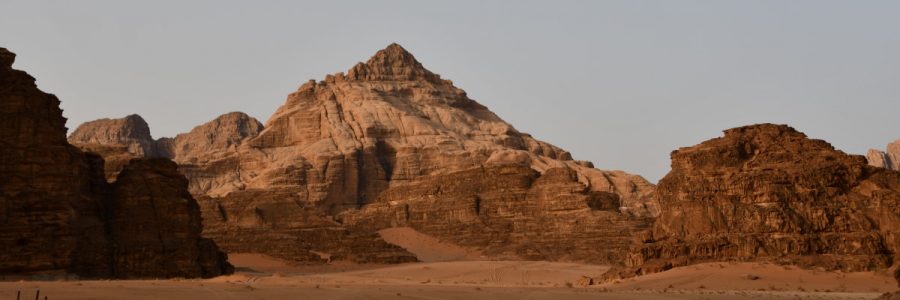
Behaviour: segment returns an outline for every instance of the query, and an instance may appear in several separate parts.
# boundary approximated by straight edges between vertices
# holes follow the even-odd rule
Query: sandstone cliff
[[[4,229],[0,233],[0,274],[25,276],[38,273],[73,273],[83,277],[102,278],[169,277],[208,277],[230,272],[231,268],[215,244],[199,237],[200,218],[195,202],[186,191],[186,180],[176,172],[174,164],[159,166],[158,162],[136,161],[122,181],[111,186],[104,180],[103,160],[97,155],[84,153],[67,143],[65,123],[57,97],[38,90],[33,78],[24,72],[12,69],[15,55],[0,47],[0,164],[0,222]],[[157,215],[155,226],[160,227],[153,239],[146,239],[143,224],[139,216]],[[128,266],[147,266],[140,273],[128,271]],[[142,201],[149,197],[160,206],[148,206]],[[161,182],[174,182],[183,184],[155,185]],[[143,189],[149,185],[157,186],[150,191]],[[160,259],[171,259],[165,264],[159,264]]]
[[[659,182],[657,192],[661,213],[651,229],[640,237],[627,262],[629,267],[619,275],[651,273],[682,265],[713,260],[763,261],[850,271],[884,269],[896,263],[895,255],[900,251],[900,241],[897,234],[900,227],[900,173],[868,166],[863,156],[848,155],[835,149],[825,141],[809,139],[802,133],[783,125],[761,124],[725,130],[725,136],[672,152],[672,170]]]
[[[204,213],[205,234],[230,251],[258,251],[296,260],[318,260],[321,253],[359,261],[407,261],[409,256],[378,239],[375,230],[392,226],[410,226],[427,233],[499,256],[608,262],[619,261],[632,233],[646,227],[649,219],[659,212],[653,200],[654,186],[641,177],[618,171],[601,171],[588,162],[573,160],[570,153],[518,131],[451,83],[425,68],[409,52],[394,43],[364,63],[358,63],[347,72],[328,75],[321,81],[308,81],[292,94],[262,127],[244,116],[216,119],[174,139],[171,155],[190,182],[190,190],[199,200]]]
[[[897,140],[887,145],[886,151],[882,151],[875,149],[869,149],[867,153],[867,159],[869,164],[876,167],[886,168],[891,170],[900,171],[900,140]]]

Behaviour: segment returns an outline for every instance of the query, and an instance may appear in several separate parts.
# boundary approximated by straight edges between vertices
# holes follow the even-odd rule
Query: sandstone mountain
[[[424,68],[409,52],[394,43],[364,63],[358,63],[347,72],[328,75],[321,81],[309,81],[293,92],[263,126],[242,114],[231,113],[174,138],[170,154],[190,181],[190,191],[199,199],[203,212],[206,234],[229,251],[261,252],[296,260],[318,260],[323,257],[361,261],[408,261],[409,254],[380,240],[374,232],[385,227],[409,226],[429,235],[475,249],[494,257],[611,262],[620,261],[633,233],[645,228],[658,210],[653,200],[654,186],[641,177],[618,171],[599,171],[589,162],[572,160],[571,153],[520,132],[448,81]],[[77,138],[77,143],[105,143],[99,146],[123,143],[92,138]],[[92,129],[102,136],[120,129]]]
[[[70,135],[69,139],[70,143],[77,144],[100,144],[112,146],[113,145],[126,147],[128,152],[133,153],[138,156],[151,158],[162,157],[169,157],[168,149],[165,148],[164,143],[160,143],[152,139],[149,127],[145,120],[138,115],[134,114],[120,119],[101,119],[85,123],[80,126]]]
[[[97,153],[104,157],[106,174],[109,181],[114,181],[117,175],[129,161],[135,158],[168,158],[183,162],[198,161],[197,156],[217,157],[231,152],[247,138],[256,136],[262,129],[262,124],[255,119],[241,112],[233,112],[218,117],[214,120],[199,126],[190,132],[171,138],[161,138],[155,141],[151,135],[149,126],[141,116],[134,114],[118,119],[101,119],[84,123],[77,128],[68,138],[68,142],[86,151]]]
[[[845,154],[823,141],[810,139],[788,126],[764,124],[726,130],[724,136],[672,152],[672,169],[658,184],[657,195],[661,213],[650,230],[641,235],[627,262],[630,268],[620,271],[620,275],[652,273],[683,265],[707,261],[763,261],[849,271],[885,269],[897,264],[896,255],[900,249],[900,173],[866,165],[865,157]]]
[[[163,160],[136,160],[127,165],[115,184],[108,184],[104,178],[103,160],[97,155],[84,153],[66,142],[65,121],[57,98],[38,89],[33,78],[24,72],[12,69],[15,55],[0,47],[0,179],[0,250],[0,274],[22,276],[46,273],[68,273],[85,277],[100,278],[210,277],[231,272],[232,268],[213,241],[200,237],[201,223],[198,206],[187,190],[187,180],[177,172],[176,164]],[[129,133],[110,133],[108,140],[134,137]],[[138,133],[142,130],[130,124],[121,126]],[[146,154],[147,148],[133,149]]]
[[[897,140],[887,145],[886,151],[882,151],[875,149],[869,149],[867,153],[867,159],[869,164],[873,166],[884,168],[897,171],[900,171],[900,140]]]

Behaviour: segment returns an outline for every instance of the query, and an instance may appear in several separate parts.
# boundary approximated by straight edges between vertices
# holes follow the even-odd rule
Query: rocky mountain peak
[[[219,116],[211,121],[195,127],[190,132],[177,135],[171,142],[170,151],[173,159],[180,162],[197,159],[197,156],[208,155],[212,152],[230,150],[240,145],[247,139],[255,137],[263,130],[263,124],[256,119],[242,112],[231,112]]]
[[[105,118],[87,122],[76,128],[68,138],[69,143],[80,147],[83,145],[105,145],[125,148],[128,153],[141,157],[169,157],[170,155],[166,149],[160,147],[156,141],[152,138],[151,132],[148,124],[142,117],[136,114],[132,114],[122,118],[114,119]],[[98,149],[93,148],[89,149],[82,147],[82,149],[97,152],[103,152]]]
[[[654,186],[639,176],[617,171],[601,171],[588,163],[575,161],[569,152],[520,132],[448,81],[425,69],[414,56],[395,43],[349,71],[306,82],[261,126],[246,116],[228,114],[176,137],[170,149],[178,168],[190,181],[189,188],[204,209],[205,234],[231,252],[260,252],[297,261],[320,261],[319,252],[359,262],[409,262],[409,254],[382,242],[372,242],[376,231],[393,226],[413,227],[425,233],[484,250],[487,255],[525,257],[532,259],[576,259],[603,262],[615,262],[630,243],[632,233],[647,226],[649,218],[659,213],[653,200]],[[535,240],[526,237],[547,227],[580,229],[558,231]],[[564,243],[566,251],[553,250]],[[505,241],[498,245],[488,241]]]
[[[140,116],[136,114],[132,114],[125,117],[117,119],[113,119],[105,118],[87,122],[79,126],[70,136],[70,141],[81,142],[99,142],[107,139],[116,140],[127,139],[152,140],[148,123]],[[98,129],[109,129],[114,127],[117,130],[95,130]]]
[[[419,80],[432,81],[439,80],[439,76],[424,68],[422,64],[408,51],[398,44],[393,43],[384,49],[380,50],[365,63],[359,63],[348,71],[347,77],[352,80],[369,81],[415,81]]]

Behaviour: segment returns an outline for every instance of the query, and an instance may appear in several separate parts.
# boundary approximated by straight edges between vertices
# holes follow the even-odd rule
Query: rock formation
[[[231,268],[226,262],[226,257],[211,240],[200,237],[202,229],[199,206],[188,191],[186,178],[177,171],[177,164],[167,159],[140,159],[127,164],[112,186],[112,197],[116,201],[110,201],[107,208],[111,213],[108,222],[111,239],[117,242],[112,247],[114,260],[113,267],[118,277],[214,277]]]
[[[24,276],[39,273],[73,273],[83,277],[98,278],[178,277],[209,277],[230,272],[232,268],[213,242],[199,238],[200,220],[196,202],[187,192],[185,179],[175,171],[175,165],[152,161],[134,161],[115,185],[110,185],[104,180],[103,161],[98,155],[84,153],[66,142],[65,121],[57,97],[38,90],[33,78],[24,72],[12,69],[15,55],[0,47],[0,165],[0,223],[3,227],[0,236],[0,274]],[[151,215],[154,222],[144,223]],[[133,271],[134,266],[142,268],[139,272]]]
[[[810,139],[788,126],[764,124],[726,130],[724,136],[672,152],[672,169],[657,185],[657,195],[661,213],[650,230],[641,235],[627,262],[628,268],[620,271],[619,275],[645,274],[694,263],[719,260],[763,261],[849,271],[884,269],[896,264],[895,256],[900,250],[900,173],[868,166],[863,156],[845,154],[823,141]]]
[[[256,136],[262,129],[262,124],[255,119],[241,112],[232,112],[218,117],[212,121],[194,128],[191,132],[179,135],[174,138],[153,139],[148,125],[143,118],[136,114],[117,119],[106,118],[87,122],[79,126],[68,138],[68,142],[86,151],[100,154],[105,160],[106,177],[110,181],[114,181],[118,173],[134,158],[168,158],[187,163],[198,160],[197,155],[217,157],[224,153],[229,153],[245,139]]]
[[[886,151],[882,151],[875,149],[869,149],[867,153],[867,159],[869,164],[876,167],[886,168],[891,170],[900,171],[900,140],[897,140],[887,145]]]
[[[322,256],[359,261],[408,261],[409,254],[380,240],[374,230],[392,226],[405,226],[497,256],[604,262],[620,261],[632,233],[645,228],[658,211],[653,199],[654,186],[641,177],[618,171],[600,171],[589,162],[575,161],[568,152],[518,131],[451,83],[428,70],[400,45],[392,44],[364,63],[357,64],[346,73],[327,75],[323,81],[308,81],[289,97],[262,127],[249,117],[235,114],[226,115],[175,138],[170,153],[190,182],[190,190],[200,202],[205,222],[204,234],[229,251],[256,251],[294,260],[319,260]]]
[[[135,114],[133,114],[120,119],[102,119],[89,122],[82,124],[72,133],[68,139],[73,145],[84,144],[101,144],[111,146],[121,146],[126,148],[129,153],[133,153],[137,156],[153,158],[158,157],[169,157],[168,150],[164,148],[160,148],[157,141],[153,140],[151,135],[149,126],[143,118]]]

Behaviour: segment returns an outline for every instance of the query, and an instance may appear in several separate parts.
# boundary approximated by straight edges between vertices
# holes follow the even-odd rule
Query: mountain
[[[672,153],[672,170],[658,183],[657,196],[661,213],[650,230],[640,235],[627,260],[628,269],[613,271],[625,276],[658,272],[674,267],[708,261],[760,261],[846,271],[883,270],[897,265],[897,254],[900,249],[900,173],[867,165],[864,157],[838,151],[825,141],[812,139],[790,127],[783,125],[759,124],[726,130],[723,137],[712,139],[695,146],[680,149]]]
[[[187,180],[177,172],[177,165],[170,161],[157,159],[136,159],[124,165],[124,170],[111,185],[104,178],[103,160],[97,155],[84,153],[66,141],[65,120],[57,97],[38,90],[34,78],[22,71],[11,69],[16,55],[0,47],[0,168],[0,224],[4,224],[0,236],[0,274],[7,276],[29,276],[41,274],[70,274],[90,278],[138,278],[211,277],[232,272],[233,268],[213,241],[201,237],[200,207],[187,190]],[[109,139],[132,138],[131,134],[111,134]],[[143,147],[133,151],[146,151]]]
[[[900,171],[900,140],[897,140],[887,145],[886,151],[882,151],[875,149],[869,149],[867,153],[867,159],[869,164],[873,166],[884,168],[897,171]]]
[[[445,79],[428,70],[401,46],[393,43],[364,62],[358,63],[345,73],[327,75],[324,80],[304,82],[261,127],[246,118],[217,119],[175,138],[170,156],[179,164],[179,169],[190,181],[190,191],[201,202],[206,234],[230,252],[260,252],[294,260],[317,261],[325,257],[362,261],[407,261],[409,254],[381,240],[375,232],[384,228],[406,226],[447,241],[478,250],[492,257],[609,262],[620,261],[633,233],[645,229],[658,210],[653,199],[654,185],[640,177],[623,172],[597,170],[591,162],[573,160],[571,153],[519,131]],[[179,144],[179,139],[192,141]]]

